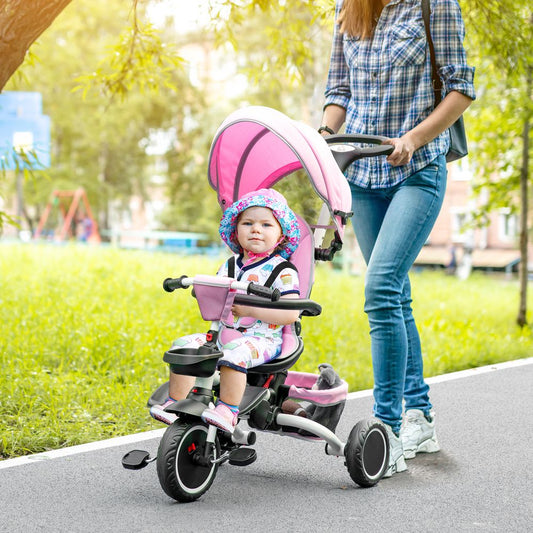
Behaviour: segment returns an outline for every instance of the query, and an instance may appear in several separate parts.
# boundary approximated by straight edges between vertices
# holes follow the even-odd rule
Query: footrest
[[[239,406],[239,412],[243,414],[247,413],[253,409],[264,399],[268,399],[270,393],[268,389],[261,387],[248,385],[245,390],[244,394]]]
[[[124,455],[122,459],[122,463],[123,467],[127,469],[138,470],[144,468],[151,461],[149,452],[141,450],[132,450]]]
[[[229,464],[236,466],[246,466],[254,462],[257,458],[257,454],[255,450],[251,448],[238,448],[231,451],[229,457]]]

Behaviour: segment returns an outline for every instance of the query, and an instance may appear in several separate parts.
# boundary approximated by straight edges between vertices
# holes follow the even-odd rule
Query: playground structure
[[[75,238],[85,242],[100,243],[101,241],[97,223],[93,216],[86,192],[82,187],[75,190],[54,190],[40,220],[34,235],[34,240],[45,237],[45,227],[53,208],[57,206],[61,215],[62,219],[57,230],[53,231],[52,241],[62,242],[69,238]]]

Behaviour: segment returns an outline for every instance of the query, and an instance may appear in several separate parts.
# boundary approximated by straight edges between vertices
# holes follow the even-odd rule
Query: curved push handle
[[[388,138],[382,136],[359,134],[337,134],[324,137],[324,139],[329,146],[333,156],[342,172],[352,163],[356,160],[365,157],[372,157],[385,155],[389,155],[395,148],[391,145],[385,145],[381,144]],[[358,143],[374,145],[365,147],[353,145]]]

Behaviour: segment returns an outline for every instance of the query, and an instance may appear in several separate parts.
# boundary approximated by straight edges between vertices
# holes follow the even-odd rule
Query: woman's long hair
[[[344,0],[338,19],[340,26],[340,32],[348,35],[352,37],[358,37],[362,39],[366,39],[372,37],[376,23],[383,8],[382,0]]]

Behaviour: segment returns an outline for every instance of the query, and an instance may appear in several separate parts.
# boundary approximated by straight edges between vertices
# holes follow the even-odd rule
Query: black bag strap
[[[288,268],[292,269],[298,273],[297,267],[293,264],[288,261],[284,261],[278,264],[273,270],[265,282],[263,286],[270,288],[278,276],[284,269]],[[236,260],[235,256],[231,256],[228,260],[228,277],[235,278],[235,274]]]
[[[430,29],[430,0],[421,0],[422,6],[422,15],[424,23],[426,36],[429,47],[432,70],[432,83],[435,99],[435,107],[442,101],[442,90],[443,86],[442,81],[438,73],[438,67],[436,61],[435,51]]]

